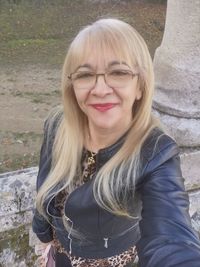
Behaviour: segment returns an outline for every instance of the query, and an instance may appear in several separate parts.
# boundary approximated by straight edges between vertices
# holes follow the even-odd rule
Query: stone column
[[[169,132],[176,140],[181,148],[183,153],[181,158],[182,162],[183,175],[186,179],[186,184],[188,189],[200,188],[200,0],[168,0],[167,9],[166,21],[164,34],[161,46],[157,48],[154,59],[154,63],[156,82],[156,90],[153,105],[156,113],[158,113]]]

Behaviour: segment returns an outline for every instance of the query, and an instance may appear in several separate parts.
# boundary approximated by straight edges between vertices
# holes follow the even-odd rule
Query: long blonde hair
[[[126,205],[126,199],[131,187],[134,195],[134,187],[138,172],[140,160],[140,153],[142,145],[152,129],[160,124],[152,115],[152,100],[154,88],[154,76],[152,62],[147,46],[143,39],[133,27],[123,21],[116,19],[101,19],[97,21],[81,30],[72,42],[70,46],[64,63],[62,75],[62,86],[63,116],[56,132],[55,140],[53,145],[51,169],[47,178],[38,192],[36,204],[39,211],[44,214],[43,205],[46,198],[52,191],[55,196],[61,190],[65,188],[70,192],[74,189],[73,184],[80,172],[81,166],[81,158],[85,137],[88,132],[87,116],[81,110],[78,105],[75,97],[72,85],[68,77],[77,67],[82,64],[89,54],[92,52],[105,56],[108,49],[115,53],[118,59],[125,61],[138,70],[139,76],[138,82],[142,95],[141,99],[133,104],[133,118],[131,126],[124,143],[118,152],[100,169],[95,178],[93,189],[95,199],[101,207],[119,216],[131,216]],[[53,190],[61,181],[63,186],[57,190]]]

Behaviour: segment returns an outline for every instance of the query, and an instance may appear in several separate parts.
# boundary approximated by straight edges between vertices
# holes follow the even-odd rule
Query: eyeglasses
[[[70,74],[68,77],[71,81],[75,89],[85,89],[89,90],[95,87],[97,80],[99,76],[104,76],[104,80],[106,84],[110,87],[115,88],[122,88],[128,84],[133,78],[133,77],[138,75],[138,73],[134,73],[130,70],[119,69],[115,69],[113,70],[109,70],[104,73],[96,73],[92,71],[80,71]]]

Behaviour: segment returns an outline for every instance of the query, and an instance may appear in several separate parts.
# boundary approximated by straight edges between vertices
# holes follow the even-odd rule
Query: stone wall
[[[31,223],[33,214],[35,195],[36,197],[35,185],[38,168],[37,167],[31,168],[3,174],[0,175],[0,200],[1,198],[0,207],[0,267],[23,267],[28,266],[32,267],[37,265],[35,264],[37,257],[34,252],[34,247],[37,241],[36,237],[31,230]],[[190,190],[190,213],[194,229],[200,234],[200,191],[196,190],[191,190],[190,189],[194,188],[192,180],[186,179],[186,186],[188,190]]]
[[[33,267],[36,259],[34,252],[34,246],[33,242],[31,243],[32,235],[30,229],[32,218],[33,213],[34,201],[36,195],[35,186],[35,182],[38,169],[36,168],[28,168],[30,169],[21,170],[0,175],[0,200],[1,198],[0,207],[0,266],[5,267],[23,267],[28,266]]]

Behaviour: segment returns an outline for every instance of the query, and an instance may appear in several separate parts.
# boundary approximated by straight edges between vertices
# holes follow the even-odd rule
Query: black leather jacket
[[[70,219],[72,228],[77,229],[82,233],[86,234],[87,238],[81,241],[71,236],[65,229],[57,211],[54,205],[54,198],[47,201],[47,206],[48,214],[56,231],[57,236],[66,250],[77,256],[88,258],[103,258],[121,253],[130,247],[136,245],[139,258],[139,267],[200,267],[200,242],[191,227],[190,218],[188,212],[189,202],[187,193],[185,192],[183,180],[180,168],[179,151],[177,146],[173,139],[172,139],[157,128],[155,128],[151,133],[145,142],[142,148],[141,157],[142,168],[136,184],[134,198],[130,198],[129,205],[139,218],[133,219],[116,216],[104,210],[98,206],[94,198],[92,189],[95,177],[90,181],[75,189],[69,196],[65,204],[65,214]],[[44,138],[41,153],[37,183],[37,191],[45,179],[50,169],[51,161],[52,140],[47,150],[46,138]],[[52,240],[52,226],[36,211],[32,222],[33,230],[42,242],[48,242]],[[122,136],[116,143],[109,147],[99,151],[97,155],[97,170],[115,154],[120,149],[126,136]],[[53,139],[55,134],[51,134]]]

